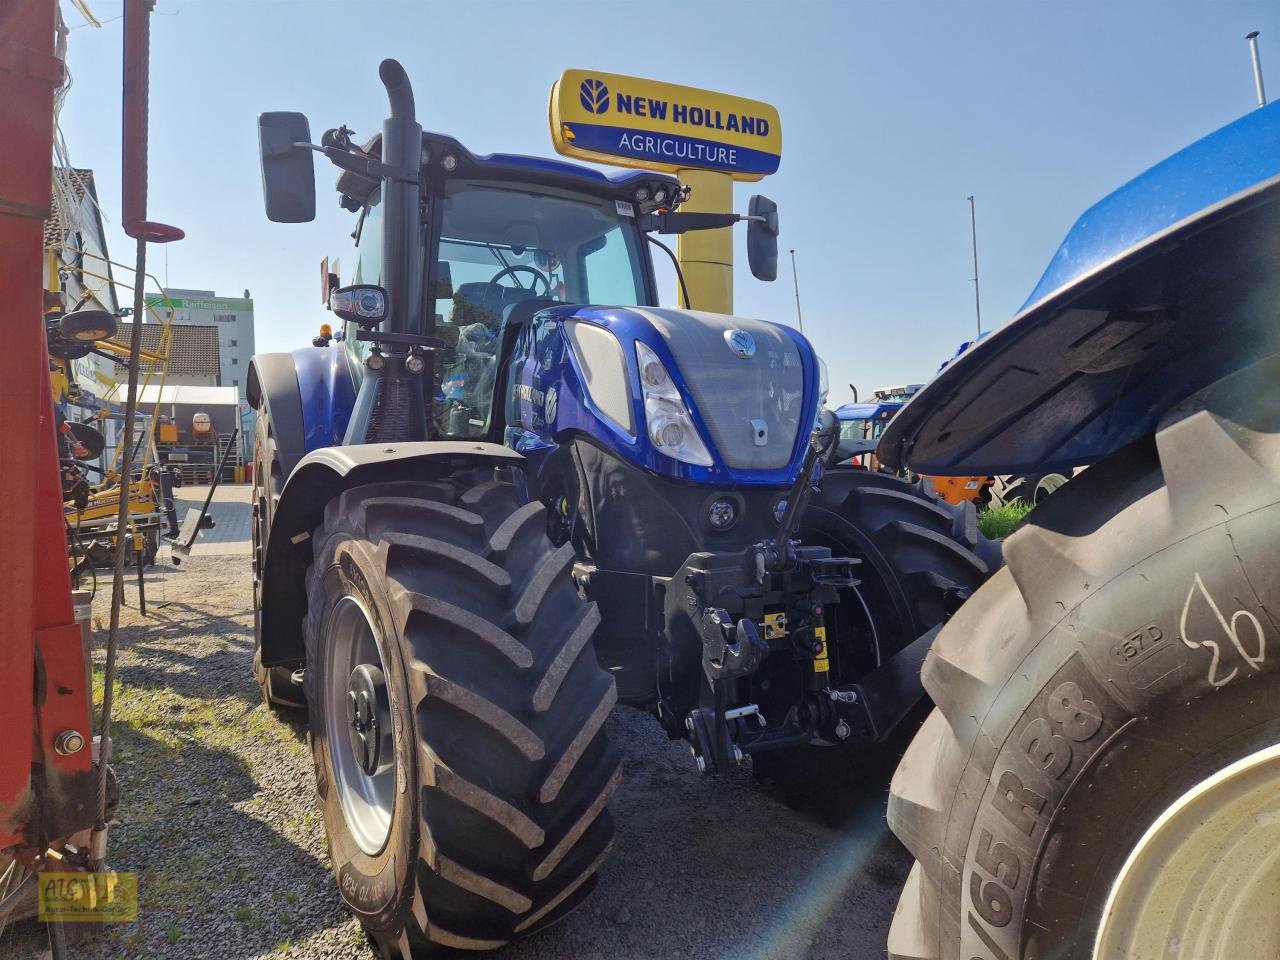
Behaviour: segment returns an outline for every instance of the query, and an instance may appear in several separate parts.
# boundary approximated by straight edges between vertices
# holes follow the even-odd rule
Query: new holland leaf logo
[[[600,80],[589,78],[582,81],[580,88],[580,101],[584,109],[593,114],[605,113],[609,108],[609,91],[606,85]]]

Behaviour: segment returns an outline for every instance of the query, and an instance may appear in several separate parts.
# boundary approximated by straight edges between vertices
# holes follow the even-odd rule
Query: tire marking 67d
[[[1221,647],[1216,640],[1193,640],[1188,636],[1187,623],[1193,598],[1198,591],[1208,605],[1224,632],[1248,667],[1257,672],[1266,661],[1266,637],[1261,622],[1251,611],[1242,608],[1234,612],[1228,622],[1205,586],[1200,574],[1196,573],[1182,610],[1179,626],[1180,639],[1189,648],[1194,650],[1204,646],[1212,652],[1207,677],[1208,681],[1214,688],[1220,688],[1233,680],[1238,674],[1239,668],[1235,667],[1224,677],[1218,677],[1218,671],[1221,661]],[[1257,655],[1251,655],[1246,649],[1237,626],[1242,618],[1251,626],[1257,642]]]

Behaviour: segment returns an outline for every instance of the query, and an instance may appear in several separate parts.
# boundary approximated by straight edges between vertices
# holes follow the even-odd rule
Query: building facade
[[[254,325],[253,302],[246,289],[244,297],[218,296],[214,291],[182,288],[167,288],[165,292],[174,309],[174,323],[178,325],[212,327],[217,329],[221,386],[235,386],[242,403],[246,401],[246,386],[249,361],[254,353]],[[156,298],[148,298],[159,309],[163,304]]]

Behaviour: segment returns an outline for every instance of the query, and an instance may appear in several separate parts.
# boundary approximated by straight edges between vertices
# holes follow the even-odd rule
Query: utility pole
[[[790,253],[791,263],[793,271],[793,283],[795,294],[797,317],[800,332],[803,333],[803,323],[798,286],[798,279],[796,271],[795,250],[791,248]]]
[[[1244,37],[1249,43],[1250,47],[1258,107],[1265,107],[1266,99],[1257,40],[1260,32],[1254,29]]]
[[[976,321],[977,321],[977,334],[980,338],[982,333],[980,304],[978,258],[976,235],[976,212],[974,195],[967,197],[970,206],[972,250],[974,274],[972,280],[974,284]]]

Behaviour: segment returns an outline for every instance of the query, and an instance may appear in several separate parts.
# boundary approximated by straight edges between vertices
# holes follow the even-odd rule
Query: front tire
[[[1005,542],[1007,564],[941,632],[922,674],[937,706],[902,760],[891,787],[889,825],[917,859],[897,908],[889,939],[889,955],[898,960],[950,960],[957,957],[1075,960],[1179,956],[1223,958],[1274,956],[1280,933],[1273,905],[1256,909],[1280,882],[1275,851],[1280,843],[1280,765],[1272,755],[1280,738],[1280,660],[1273,649],[1280,582],[1274,547],[1280,538],[1280,413],[1263,401],[1280,375],[1280,363],[1270,361],[1209,389],[1197,404],[1170,416],[1158,433],[1102,460],[1039,508]],[[1239,763],[1264,780],[1253,801],[1226,803],[1241,782]],[[1194,803],[1201,813],[1164,830]],[[1230,824],[1222,836],[1205,833]]]
[[[470,473],[447,482],[372,484],[349,490],[330,503],[314,539],[315,561],[309,572],[306,681],[313,753],[335,875],[344,899],[386,956],[450,949],[491,949],[534,932],[565,916],[589,894],[614,833],[606,805],[621,773],[603,724],[617,698],[612,678],[598,667],[591,639],[599,619],[594,606],[579,599],[571,579],[572,547],[554,548],[547,538],[544,506],[520,503],[512,484]],[[375,711],[347,713],[351,692],[368,705],[384,704],[381,727]],[[352,655],[350,638],[374,656]]]

